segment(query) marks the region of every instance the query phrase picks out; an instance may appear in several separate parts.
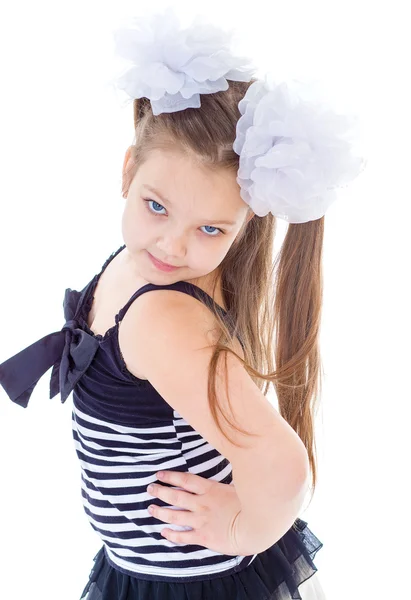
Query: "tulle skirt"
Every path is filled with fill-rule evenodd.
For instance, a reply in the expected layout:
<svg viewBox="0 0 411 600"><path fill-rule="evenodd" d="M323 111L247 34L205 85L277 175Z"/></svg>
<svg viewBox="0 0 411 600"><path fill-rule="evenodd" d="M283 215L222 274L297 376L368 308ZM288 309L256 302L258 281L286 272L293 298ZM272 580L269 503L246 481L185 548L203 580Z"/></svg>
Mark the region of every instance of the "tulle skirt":
<svg viewBox="0 0 411 600"><path fill-rule="evenodd" d="M294 526L274 545L256 556L252 563L239 572L217 578L187 582L150 581L125 574L108 563L103 545L94 558L94 564L80 600L238 600L327 600L321 585L313 559L318 551L323 545L308 527L305 521L297 519Z"/></svg>

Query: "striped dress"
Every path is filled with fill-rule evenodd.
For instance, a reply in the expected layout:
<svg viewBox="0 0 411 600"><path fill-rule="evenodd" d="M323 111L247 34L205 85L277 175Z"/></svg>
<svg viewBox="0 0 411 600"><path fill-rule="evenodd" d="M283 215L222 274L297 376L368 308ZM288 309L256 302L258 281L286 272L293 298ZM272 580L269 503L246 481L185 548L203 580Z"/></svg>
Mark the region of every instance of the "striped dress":
<svg viewBox="0 0 411 600"><path fill-rule="evenodd" d="M80 463L81 498L88 521L103 542L97 563L103 561L117 572L140 581L172 583L214 580L243 571L262 555L238 556L227 555L196 545L175 543L163 537L160 532L166 527L177 530L191 529L157 520L147 510L154 498L146 492L147 486L156 481L155 473L160 470L185 471L226 484L232 483L232 465L176 412L147 380L139 379L128 370L120 350L118 338L119 325L131 304L143 293L157 289L173 289L193 296L209 306L214 305L223 317L228 319L228 313L200 288L183 280L166 286L148 284L137 290L115 317L115 324L103 335L93 334L87 322L98 280L111 260L124 249L124 244L109 257L98 274L80 292L67 287L63 303L65 323L61 331L49 334L0 365L0 382L12 400L25 408L39 378L51 367L50 399L59 393L63 403L73 391L72 430L75 451ZM322 544L301 519L297 519L288 533L269 550L280 559L271 574L282 568L277 586L284 585L284 564L288 565L292 589L317 571L312 559ZM155 497L156 505L180 510Z"/></svg>

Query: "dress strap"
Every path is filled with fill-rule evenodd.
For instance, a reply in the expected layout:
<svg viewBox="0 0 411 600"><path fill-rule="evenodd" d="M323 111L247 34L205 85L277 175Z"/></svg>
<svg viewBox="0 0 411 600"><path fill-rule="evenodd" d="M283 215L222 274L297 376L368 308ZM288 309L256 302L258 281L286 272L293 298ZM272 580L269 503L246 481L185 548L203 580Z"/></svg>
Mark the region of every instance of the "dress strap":
<svg viewBox="0 0 411 600"><path fill-rule="evenodd" d="M107 259L103 265L99 274L98 275L99 278L110 262L127 246L124 243L119 249L113 252L112 253Z"/></svg>
<svg viewBox="0 0 411 600"><path fill-rule="evenodd" d="M116 324L122 320L132 303L142 294L149 291L159 289L173 289L188 294L202 302L211 310L213 306L232 331L233 327L231 316L225 309L215 302L213 298L201 288L187 281L179 281L171 284L158 285L150 283L143 286L134 293L126 304L115 317ZM240 336L238 336L240 342L244 349L244 346Z"/></svg>
<svg viewBox="0 0 411 600"><path fill-rule="evenodd" d="M133 302L141 295L146 292L157 289L172 289L183 292L196 298L204 303L209 307L213 305L222 316L224 319L228 313L219 305L202 289L195 285L185 281L179 281L171 284L160 285L149 283L138 289L131 297L125 306L120 311L118 315L118 320L122 320L127 311Z"/></svg>

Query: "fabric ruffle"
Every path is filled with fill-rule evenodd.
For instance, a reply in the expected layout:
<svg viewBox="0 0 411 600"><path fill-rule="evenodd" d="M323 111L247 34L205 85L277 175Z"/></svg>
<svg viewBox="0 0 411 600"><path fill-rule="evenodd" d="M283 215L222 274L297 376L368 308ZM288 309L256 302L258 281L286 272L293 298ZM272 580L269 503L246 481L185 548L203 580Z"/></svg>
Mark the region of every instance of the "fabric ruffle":
<svg viewBox="0 0 411 600"><path fill-rule="evenodd" d="M313 559L323 545L302 519L297 518L294 524L279 541L269 548L256 556L252 563L239 572L213 579L177 583L173 582L143 580L137 577L124 574L110 565L107 561L103 545L95 557L89 580L79 600L215 600L219 598L226 600L308 600L299 587L317 572Z"/></svg>

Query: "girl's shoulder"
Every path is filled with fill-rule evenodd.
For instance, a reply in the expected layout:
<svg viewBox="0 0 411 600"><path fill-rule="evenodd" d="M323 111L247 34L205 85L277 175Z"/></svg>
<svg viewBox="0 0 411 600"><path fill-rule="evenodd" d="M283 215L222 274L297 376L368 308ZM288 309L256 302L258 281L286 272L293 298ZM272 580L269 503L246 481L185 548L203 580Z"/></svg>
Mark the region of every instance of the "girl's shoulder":
<svg viewBox="0 0 411 600"><path fill-rule="evenodd" d="M124 317L119 334L119 343L128 369L140 378L147 379L137 348L137 344L144 340L152 337L159 321L165 318L164 336L157 339L158 344L167 344L170 355L168 361L171 366L172 359L173 341L167 338L166 327L169 321L173 320L173 326L176 332L184 333L186 344L193 347L204 342L211 348L216 344L221 333L218 319L206 304L197 298L174 289L160 289L152 288L140 296L133 302ZM239 340L235 337L227 346L245 360L243 349ZM139 340L135 339L138 334Z"/></svg>

